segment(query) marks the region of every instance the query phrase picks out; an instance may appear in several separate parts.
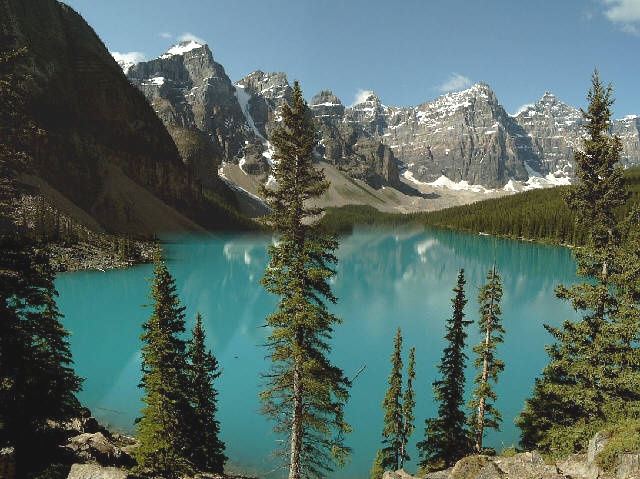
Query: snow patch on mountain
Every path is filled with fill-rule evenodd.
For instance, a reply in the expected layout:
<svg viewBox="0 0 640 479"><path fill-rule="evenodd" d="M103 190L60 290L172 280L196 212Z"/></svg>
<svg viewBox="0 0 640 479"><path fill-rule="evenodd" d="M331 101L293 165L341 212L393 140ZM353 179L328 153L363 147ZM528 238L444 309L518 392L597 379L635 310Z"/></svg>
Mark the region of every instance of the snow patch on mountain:
<svg viewBox="0 0 640 479"><path fill-rule="evenodd" d="M242 111L251 130L257 137L265 141L267 141L260 132L256 126L253 118L250 112L249 103L252 95L245 90L245 86L240 84L234 84L235 91L235 95L240 105Z"/></svg>
<svg viewBox="0 0 640 479"><path fill-rule="evenodd" d="M181 42L179 44L174 46L168 50L165 54L163 54L160 58L164 59L169 58L176 55L182 55L186 53L195 49L202 48L204 45L193 40Z"/></svg>

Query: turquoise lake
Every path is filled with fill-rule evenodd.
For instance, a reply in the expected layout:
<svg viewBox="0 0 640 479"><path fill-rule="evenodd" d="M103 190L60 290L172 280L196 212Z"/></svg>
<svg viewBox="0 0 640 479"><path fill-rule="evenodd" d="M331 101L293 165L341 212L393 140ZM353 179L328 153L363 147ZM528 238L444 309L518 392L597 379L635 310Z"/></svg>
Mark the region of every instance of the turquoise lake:
<svg viewBox="0 0 640 479"><path fill-rule="evenodd" d="M354 431L347 440L353 451L351 463L330 475L336 478L366 478L380 443L383 414L381 404L385 394L395 331L400 326L403 330L405 367L410 346L416 347L416 428L408 448L413 460L404 468L415 473L418 456L414 445L424 437L424 419L435 416L437 406L432 399L432 387L444 345L445 321L451 314L451 300L459 269L465 268L468 319L478 320L477 292L495 258L503 283L502 317L506 333L497 355L507 363L496 387L498 398L497 407L503 417L502 431L487 434L486 444L499 449L518 443L519 433L513 422L548 358L543 346L552 340L542 324L556 325L575 316L569 305L556 299L553 290L560 283L571 284L577 281L572 253L566 249L445 231L360 232L340 240L338 272L332 284L339 303L329 309L345 321L334 332L332 360L351 378L364 366L353 385L346 415ZM260 413L261 373L267 372L264 318L273 311L278 299L266 293L259 283L268 260L267 247L273 238L250 236L175 237L165 243L167 264L176 281L178 293L186 310L188 331L194 326L196 313L201 311L209 345L224 370L217 382L222 439L227 443L228 470L274 478L285 474L270 457L279 440L271 431L272 426ZM140 333L152 310L145 306L153 267L147 264L123 271L61 273L56 281L65 327L71 331L71 344L77 373L86 379L80 399L100 421L121 432L134 432L134 422L140 411ZM467 379L469 392L475 371L471 366L471 347L481 340L476 324L469 326Z"/></svg>

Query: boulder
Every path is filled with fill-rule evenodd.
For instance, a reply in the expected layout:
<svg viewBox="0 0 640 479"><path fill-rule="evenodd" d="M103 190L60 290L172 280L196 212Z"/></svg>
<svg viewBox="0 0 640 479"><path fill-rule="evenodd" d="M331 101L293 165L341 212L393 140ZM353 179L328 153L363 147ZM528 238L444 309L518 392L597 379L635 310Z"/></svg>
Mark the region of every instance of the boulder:
<svg viewBox="0 0 640 479"><path fill-rule="evenodd" d="M532 452L527 452L516 454L510 457L496 457L491 460L499 469L503 473L509 478L526 479L556 479L562 477L559 473L558 468L554 465L548 465L537 451Z"/></svg>
<svg viewBox="0 0 640 479"><path fill-rule="evenodd" d="M402 469L400 469L396 471L385 471L383 474L382 479L413 479L413 476Z"/></svg>
<svg viewBox="0 0 640 479"><path fill-rule="evenodd" d="M106 467L96 464L73 464L69 473L66 479L127 479L130 477L128 471L114 467Z"/></svg>
<svg viewBox="0 0 640 479"><path fill-rule="evenodd" d="M574 479L598 479L600 471L598 467L594 462L590 462L587 460L588 456L585 452L584 454L574 454L563 460L558 463L558 469L564 474Z"/></svg>
<svg viewBox="0 0 640 479"><path fill-rule="evenodd" d="M475 478L485 465L489 462L489 458L487 456L479 455L474 455L463 458L457 462L451 471L448 479L470 479Z"/></svg>
<svg viewBox="0 0 640 479"><path fill-rule="evenodd" d="M85 461L96 462L102 465L109 466L119 466L130 465L133 461L130 455L121 448L114 444L112 440L100 432L95 433L84 433L70 439L65 448L70 450L80 459Z"/></svg>
<svg viewBox="0 0 640 479"><path fill-rule="evenodd" d="M640 478L640 454L620 454L619 460L616 479L636 479Z"/></svg>

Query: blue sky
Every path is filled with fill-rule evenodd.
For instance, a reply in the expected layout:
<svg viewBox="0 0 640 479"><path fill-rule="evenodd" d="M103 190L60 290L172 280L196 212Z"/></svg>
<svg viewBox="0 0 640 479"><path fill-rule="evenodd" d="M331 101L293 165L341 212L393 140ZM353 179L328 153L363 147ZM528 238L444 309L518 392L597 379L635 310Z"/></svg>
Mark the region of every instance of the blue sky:
<svg viewBox="0 0 640 479"><path fill-rule="evenodd" d="M135 53L139 58L150 59L159 56L182 38L198 38L206 42L233 82L255 70L286 72L290 81L299 80L307 99L324 89L330 89L347 105L351 105L362 91L374 90L385 105L413 106L437 97L446 91L462 89L476 82L488 82L508 113L515 113L522 105L535 102L548 90L564 102L577 107L586 107L586 95L594 67L598 67L602 81L612 82L616 101L613 108L616 119L631 113L640 114L640 0L108 0L64 0L85 18L112 52Z"/></svg>

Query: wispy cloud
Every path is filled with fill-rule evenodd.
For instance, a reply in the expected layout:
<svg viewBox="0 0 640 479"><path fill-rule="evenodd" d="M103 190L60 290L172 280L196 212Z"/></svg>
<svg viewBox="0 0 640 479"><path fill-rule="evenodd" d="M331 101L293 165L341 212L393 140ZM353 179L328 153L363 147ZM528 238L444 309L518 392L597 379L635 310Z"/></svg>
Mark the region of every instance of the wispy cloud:
<svg viewBox="0 0 640 479"><path fill-rule="evenodd" d="M194 41L200 44L206 44L207 42L203 39L189 32L186 32L176 38L181 42L186 41Z"/></svg>
<svg viewBox="0 0 640 479"><path fill-rule="evenodd" d="M374 94L374 92L370 90L358 89L358 90L355 95L352 105L357 105L355 104L363 103L370 95Z"/></svg>
<svg viewBox="0 0 640 479"><path fill-rule="evenodd" d="M445 82L438 87L441 92L448 92L460 90L470 87L473 84L469 78L454 72L453 72Z"/></svg>
<svg viewBox="0 0 640 479"><path fill-rule="evenodd" d="M174 35L168 32L162 32L158 34L161 38L168 39L170 40L174 38Z"/></svg>
<svg viewBox="0 0 640 479"><path fill-rule="evenodd" d="M605 15L610 21L618 25L624 32L637 35L640 35L640 0L602 0L604 5L606 6Z"/></svg>
<svg viewBox="0 0 640 479"><path fill-rule="evenodd" d="M146 57L144 53L140 52L110 52L111 54L117 62L125 64L137 63L145 60Z"/></svg>

